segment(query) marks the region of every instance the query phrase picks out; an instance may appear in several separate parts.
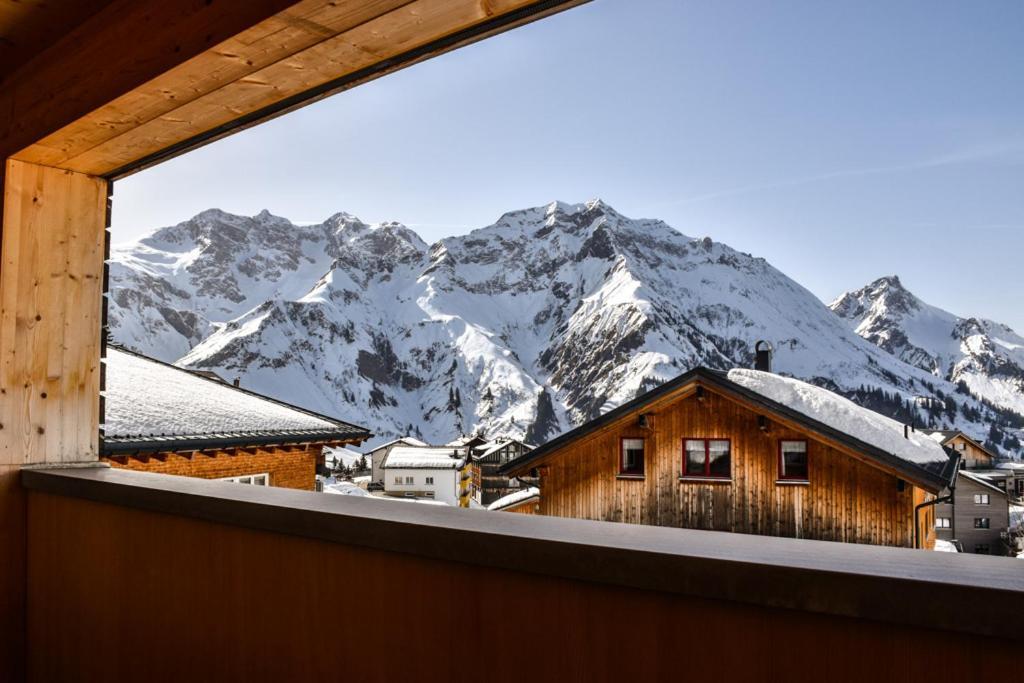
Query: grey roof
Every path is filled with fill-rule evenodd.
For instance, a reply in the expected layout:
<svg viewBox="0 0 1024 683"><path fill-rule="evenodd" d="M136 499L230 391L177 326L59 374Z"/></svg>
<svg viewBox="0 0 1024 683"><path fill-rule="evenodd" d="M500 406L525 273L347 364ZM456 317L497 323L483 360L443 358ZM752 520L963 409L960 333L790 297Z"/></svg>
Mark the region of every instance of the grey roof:
<svg viewBox="0 0 1024 683"><path fill-rule="evenodd" d="M107 455L140 451L167 451L327 441L360 441L370 437L370 433L364 428L282 402L145 356L123 348L110 346L106 353L102 450Z"/></svg>

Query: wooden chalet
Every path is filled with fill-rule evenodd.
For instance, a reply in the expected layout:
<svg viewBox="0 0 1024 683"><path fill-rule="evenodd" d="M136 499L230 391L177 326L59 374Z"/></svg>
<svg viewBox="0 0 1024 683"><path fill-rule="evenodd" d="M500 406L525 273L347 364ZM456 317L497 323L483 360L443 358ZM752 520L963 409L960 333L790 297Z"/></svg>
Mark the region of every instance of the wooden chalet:
<svg viewBox="0 0 1024 683"><path fill-rule="evenodd" d="M105 360L106 381L103 406L103 428L100 446L101 459L118 468L238 482L247 484L313 490L317 472L324 469L324 448L359 443L371 436L366 429L280 402L197 372L179 368L118 347L109 346Z"/></svg>
<svg viewBox="0 0 1024 683"><path fill-rule="evenodd" d="M988 469L993 467L1000 459L998 455L989 450L983 445L960 430L927 430L926 434L946 447L959 453L961 457L961 468L970 469Z"/></svg>
<svg viewBox="0 0 1024 683"><path fill-rule="evenodd" d="M531 515L539 513L540 491L537 487L530 486L508 494L492 502L486 508L491 511L508 512Z"/></svg>
<svg viewBox="0 0 1024 683"><path fill-rule="evenodd" d="M482 443L473 448L471 454L471 469L473 481L473 498L480 504L487 506L505 496L535 484L535 479L512 476L498 472L502 466L530 452L535 447L515 439L498 439Z"/></svg>
<svg viewBox="0 0 1024 683"><path fill-rule="evenodd" d="M953 501L943 501L935 506L935 530L937 538L954 543L961 552L990 555L1007 555L1009 551L1009 498L1001 480L975 470L962 469L957 474L955 487L952 493Z"/></svg>
<svg viewBox="0 0 1024 683"><path fill-rule="evenodd" d="M824 389L766 372L739 369L725 373L699 368L681 376L503 466L500 472L511 475L537 474L540 478L540 514L642 524L906 547L932 547L934 538L931 501L952 482L958 457L932 439Z"/></svg>

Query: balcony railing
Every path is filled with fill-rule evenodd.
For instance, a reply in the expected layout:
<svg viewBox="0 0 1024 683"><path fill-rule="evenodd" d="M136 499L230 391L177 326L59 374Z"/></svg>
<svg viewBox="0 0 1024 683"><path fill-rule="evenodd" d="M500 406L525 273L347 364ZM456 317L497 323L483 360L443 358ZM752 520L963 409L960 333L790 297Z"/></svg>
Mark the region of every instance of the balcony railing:
<svg viewBox="0 0 1024 683"><path fill-rule="evenodd" d="M828 675L829 680L948 680L1003 676L1018 666L1024 598L1024 563L1011 559L606 523L396 503L98 468L25 470L22 483L28 490L28 662L34 680L337 680L391 680L423 674L422 662L451 670L437 678L450 680L466 663L488 681L521 680L522 667L493 667L497 659L527 655L530 677L537 680L648 680L680 677L790 680ZM451 599L468 591L475 597L499 595L517 605L516 612L489 609L482 599ZM488 637L469 650L468 662L451 659L453 639Z"/></svg>

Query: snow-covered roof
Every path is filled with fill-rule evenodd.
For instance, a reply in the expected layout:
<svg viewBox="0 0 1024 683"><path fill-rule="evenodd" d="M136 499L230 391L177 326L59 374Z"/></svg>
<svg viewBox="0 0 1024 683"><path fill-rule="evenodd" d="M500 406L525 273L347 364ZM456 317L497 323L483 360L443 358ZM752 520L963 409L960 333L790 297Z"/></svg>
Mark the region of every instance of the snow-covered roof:
<svg viewBox="0 0 1024 683"><path fill-rule="evenodd" d="M797 422L828 439L840 442L934 493L948 487L955 474L956 458L939 443L920 432L905 433L903 424L865 408L831 391L797 380L759 371L738 369L726 373L702 367L698 367L657 387L501 466L498 471L506 475L521 472L576 440L636 413L655 401L659 401L696 384L730 392L761 406L767 411Z"/></svg>
<svg viewBox="0 0 1024 683"><path fill-rule="evenodd" d="M536 487L529 487L502 497L489 504L486 509L496 511L528 501L540 495L540 490Z"/></svg>
<svg viewBox="0 0 1024 683"><path fill-rule="evenodd" d="M405 444L410 446L423 447L430 445L414 437L404 436L379 445L373 448L369 453L375 453L397 444Z"/></svg>
<svg viewBox="0 0 1024 683"><path fill-rule="evenodd" d="M104 446L107 451L130 445L144 448L148 445L158 446L160 450L172 450L188 441L258 443L318 440L360 440L370 437L365 429L268 398L120 348L108 347L106 357L106 372L104 430Z"/></svg>
<svg viewBox="0 0 1024 683"><path fill-rule="evenodd" d="M988 478L984 476L968 470L959 470L958 475L969 479L978 484L993 490L1003 495L1007 495L1005 491L997 486Z"/></svg>
<svg viewBox="0 0 1024 683"><path fill-rule="evenodd" d="M1007 470L1024 470L1024 462L1002 462L994 465L995 468Z"/></svg>
<svg viewBox="0 0 1024 683"><path fill-rule="evenodd" d="M459 469L466 463L461 454L456 458L453 453L454 447L432 447L428 448L401 446L396 446L391 448L383 464L383 469Z"/></svg>
<svg viewBox="0 0 1024 683"><path fill-rule="evenodd" d="M949 462L949 456L941 444L921 433L912 432L905 437L903 424L895 420L863 407L831 391L799 380L761 371L746 369L733 369L726 374L729 380L751 391L856 439L916 465Z"/></svg>

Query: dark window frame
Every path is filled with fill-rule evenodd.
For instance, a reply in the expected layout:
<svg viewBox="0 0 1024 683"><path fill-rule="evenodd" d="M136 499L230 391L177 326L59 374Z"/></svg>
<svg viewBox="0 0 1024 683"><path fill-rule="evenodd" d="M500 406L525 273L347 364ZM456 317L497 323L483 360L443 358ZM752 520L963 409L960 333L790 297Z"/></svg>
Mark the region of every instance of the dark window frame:
<svg viewBox="0 0 1024 683"><path fill-rule="evenodd" d="M810 477L810 454L809 441L806 439L780 439L778 442L777 477L777 481L783 482L804 483L809 483ZM785 475L783 445L787 443L803 443L805 448L804 453L806 460L806 476Z"/></svg>
<svg viewBox="0 0 1024 683"><path fill-rule="evenodd" d="M733 482L733 475L732 442L731 438L701 437L683 437L681 441L681 456L680 460L681 468L679 478L685 480L725 482ZM711 441L722 441L728 443L729 465L729 476L710 475L710 445ZM702 441L704 445L704 470L702 474L687 474L687 449L685 444L689 441Z"/></svg>
<svg viewBox="0 0 1024 683"><path fill-rule="evenodd" d="M646 460L646 437L624 436L619 438L620 444L618 470L618 476L629 478L641 478L645 477ZM640 468L627 470L625 466L625 440L638 440L643 444Z"/></svg>
<svg viewBox="0 0 1024 683"><path fill-rule="evenodd" d="M974 518L974 529L991 529L991 518L981 517L979 518ZM984 522L984 524L981 523Z"/></svg>

